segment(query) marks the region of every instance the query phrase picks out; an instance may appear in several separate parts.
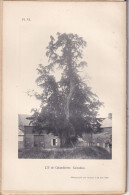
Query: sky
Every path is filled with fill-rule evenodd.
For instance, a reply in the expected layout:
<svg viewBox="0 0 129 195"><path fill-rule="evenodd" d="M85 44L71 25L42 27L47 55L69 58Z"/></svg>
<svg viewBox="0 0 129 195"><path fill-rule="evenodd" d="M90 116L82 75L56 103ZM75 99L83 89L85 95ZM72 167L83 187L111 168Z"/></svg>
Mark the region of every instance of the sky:
<svg viewBox="0 0 129 195"><path fill-rule="evenodd" d="M111 86L113 85L112 81L114 81L114 85L119 83L115 83L115 76L114 72L116 67L117 57L119 56L120 50L118 49L120 34L118 34L118 30L120 27L121 23L118 22L119 17L114 19L114 15L112 11L110 11L110 15L107 16L103 9L98 8L97 14L92 14L94 11L94 6L90 6L82 5L84 3L77 4L73 8L72 4L58 4L58 7L55 3L49 5L49 13L47 7L44 6L43 10L38 12L36 6L35 9L36 14L30 12L29 15L31 22L26 22L20 21L18 25L19 33L19 39L18 46L19 50L18 81L18 97L19 101L18 112L24 114L30 114L32 108L39 108L40 102L33 97L29 97L26 92L29 90L38 90L35 81L37 77L37 73L36 69L39 64L47 65L47 58L45 54L47 46L50 40L51 35L55 37L57 32L64 33L70 33L77 34L83 38L87 42L87 46L84 50L84 56L83 60L87 61L87 68L83 72L82 76L88 75L91 78L88 82L89 86L92 87L92 91L98 95L100 101L104 102L104 106L99 111L99 116L106 117L108 113L112 113L112 108L113 102L111 97L116 94ZM107 7L107 9L110 9L110 3ZM59 73L57 70L56 74L57 78ZM77 13L81 8L81 12ZM26 13L27 9L23 11ZM113 24L118 24L118 26ZM115 11L119 11L119 9ZM103 14L103 18L101 17ZM112 23L110 22L112 19Z"/></svg>

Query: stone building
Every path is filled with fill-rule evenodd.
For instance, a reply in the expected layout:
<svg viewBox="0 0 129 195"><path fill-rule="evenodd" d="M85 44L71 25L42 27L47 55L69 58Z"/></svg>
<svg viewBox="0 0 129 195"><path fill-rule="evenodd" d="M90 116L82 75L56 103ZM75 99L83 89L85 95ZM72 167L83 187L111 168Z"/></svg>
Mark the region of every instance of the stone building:
<svg viewBox="0 0 129 195"><path fill-rule="evenodd" d="M91 134L85 133L83 134L83 138L85 141L86 146L96 146L104 148L108 150L109 152L111 148L110 144L112 141L112 114L110 113L109 112L108 117L104 118L101 125L101 132L97 133L93 133Z"/></svg>
<svg viewBox="0 0 129 195"><path fill-rule="evenodd" d="M24 148L40 147L45 148L56 148L60 147L61 143L60 142L60 138L51 133L47 133L47 131L43 130L40 134L36 133L34 133L34 128L32 124L29 119L30 116L26 115L20 115L19 113L18 118L19 127L18 134L18 147L19 149Z"/></svg>

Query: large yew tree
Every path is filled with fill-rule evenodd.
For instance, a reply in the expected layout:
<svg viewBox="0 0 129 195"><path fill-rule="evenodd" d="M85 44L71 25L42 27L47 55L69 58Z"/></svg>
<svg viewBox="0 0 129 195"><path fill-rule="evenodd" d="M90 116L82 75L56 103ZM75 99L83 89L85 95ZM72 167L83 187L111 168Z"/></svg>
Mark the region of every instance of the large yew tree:
<svg viewBox="0 0 129 195"><path fill-rule="evenodd" d="M33 123L35 126L35 130L40 133L43 129L58 135L60 137L62 146L69 144L74 145L74 142L79 134L81 136L83 132L93 133L94 131L98 131L100 126L99 120L96 118L99 108L102 104L98 99L97 95L92 92L90 87L88 87L86 82L81 78L80 74L80 70L85 69L86 63L85 61L82 61L83 55L83 50L86 46L86 41L81 37L76 34L70 34L62 33L64 34L57 33L57 37L55 39L52 35L50 38L50 41L46 50L46 55L48 58L48 65L42 65L41 63L37 69L38 73L38 77L36 80L37 85L40 87L42 91L40 95L38 92L33 95L41 101L40 111L34 110L33 119ZM61 75L60 80L55 78L58 73L60 68Z"/></svg>

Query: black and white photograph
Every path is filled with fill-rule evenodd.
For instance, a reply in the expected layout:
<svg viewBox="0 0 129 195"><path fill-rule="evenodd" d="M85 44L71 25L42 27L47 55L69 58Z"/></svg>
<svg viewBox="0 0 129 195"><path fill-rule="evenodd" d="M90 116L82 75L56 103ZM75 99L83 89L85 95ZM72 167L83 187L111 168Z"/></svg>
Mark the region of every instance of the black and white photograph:
<svg viewBox="0 0 129 195"><path fill-rule="evenodd" d="M36 55L34 51L33 55L25 53L24 47L35 51L35 45L32 46L33 42L30 43L26 37L29 36L29 29L24 30L25 26L21 32L21 54L23 65L22 62L19 72L21 86L25 88L22 92L25 99L24 103L22 103L22 110L30 109L28 113L23 112L18 114L18 158L37 159L112 159L112 114L111 110L106 113L109 109L107 104L107 110L103 97L94 92L90 81L94 78L94 70L92 70L92 76L88 71L88 67L92 66L93 69L97 70L97 60L94 64L90 64L89 56L86 55L90 43L81 34L72 32L68 33L65 32L61 33L59 32L44 36L42 39L42 47L40 38L35 39L38 48L38 43L41 49L36 48L36 52L42 53L39 65L37 59L37 66L32 65ZM31 57L31 67L27 64L30 60ZM30 81L32 84L30 89L28 86ZM23 19L23 24L27 20L31 19ZM102 86L97 86L100 91ZM96 80L94 87L98 84ZM24 101L21 97L19 101ZM35 71L35 78L34 75L32 71ZM27 100L30 102L28 106ZM94 59L94 52L92 57ZM45 39L50 41L44 41Z"/></svg>

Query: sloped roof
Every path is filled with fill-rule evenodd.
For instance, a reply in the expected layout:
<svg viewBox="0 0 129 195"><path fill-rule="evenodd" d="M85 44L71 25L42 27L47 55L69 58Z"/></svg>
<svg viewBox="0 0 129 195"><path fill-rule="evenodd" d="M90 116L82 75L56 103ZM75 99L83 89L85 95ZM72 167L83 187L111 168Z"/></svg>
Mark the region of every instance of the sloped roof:
<svg viewBox="0 0 129 195"><path fill-rule="evenodd" d="M101 128L113 127L112 126L112 119L110 118L106 118L102 121Z"/></svg>
<svg viewBox="0 0 129 195"><path fill-rule="evenodd" d="M18 117L18 124L19 130L24 131L24 126L32 126L32 124L30 124L30 120L26 118L29 118L31 116L29 115L23 114L19 114Z"/></svg>
<svg viewBox="0 0 129 195"><path fill-rule="evenodd" d="M18 130L18 135L24 135L24 132L20 130Z"/></svg>

